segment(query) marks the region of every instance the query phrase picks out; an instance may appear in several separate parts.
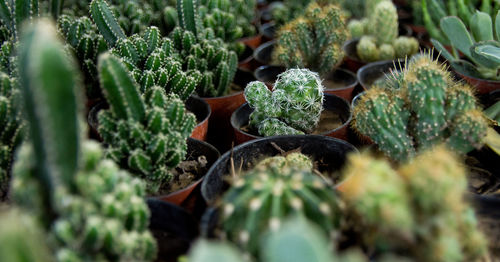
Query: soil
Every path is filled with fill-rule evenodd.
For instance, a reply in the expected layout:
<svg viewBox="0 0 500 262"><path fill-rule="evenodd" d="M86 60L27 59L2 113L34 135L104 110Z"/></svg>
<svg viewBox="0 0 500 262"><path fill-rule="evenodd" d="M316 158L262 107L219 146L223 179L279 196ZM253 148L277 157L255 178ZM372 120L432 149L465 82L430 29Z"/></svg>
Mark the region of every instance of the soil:
<svg viewBox="0 0 500 262"><path fill-rule="evenodd" d="M326 90L333 89L341 89L347 87L347 83L345 81L335 80L337 81L325 79L323 82L323 85L327 88L325 88Z"/></svg>
<svg viewBox="0 0 500 262"><path fill-rule="evenodd" d="M206 157L203 155L194 160L188 160L182 161L173 171L172 169L173 178L170 182L163 185L159 190L158 195L166 195L173 192L180 190L190 185L194 181L195 181L201 177L200 174L205 174L208 170Z"/></svg>

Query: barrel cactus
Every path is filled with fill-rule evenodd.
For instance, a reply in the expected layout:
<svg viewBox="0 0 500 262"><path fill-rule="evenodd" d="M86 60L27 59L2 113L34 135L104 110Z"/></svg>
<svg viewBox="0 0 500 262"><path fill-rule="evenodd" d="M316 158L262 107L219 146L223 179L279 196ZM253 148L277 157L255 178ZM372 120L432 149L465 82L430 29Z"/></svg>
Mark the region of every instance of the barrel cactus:
<svg viewBox="0 0 500 262"><path fill-rule="evenodd" d="M97 143L84 140L78 101L79 85L74 62L63 50L63 45L57 41L57 34L54 26L43 19L23 32L19 54L20 65L19 70L25 110L30 129L30 141L22 147L17 157L13 172L13 198L22 208L36 216L49 235L50 242L58 261L116 261L123 260L150 261L154 259L156 251L156 243L148 230L149 210L144 200L145 187L140 180L132 178L128 173L119 169L112 161L103 159L103 151Z"/></svg>
<svg viewBox="0 0 500 262"><path fill-rule="evenodd" d="M342 197L346 202L347 212L352 212L357 217L356 226L363 229L363 238L366 244L375 247L374 251L379 255L395 252L402 254L413 261L477 261L484 256L487 250L487 243L483 235L477 228L478 224L471 206L463 198L467 191L466 172L455 156L443 147L438 147L432 150L424 152L405 165L401 166L396 170L392 169L390 164L386 161L380 160L364 155L354 155L349 158L348 167L345 173L346 179L342 186Z"/></svg>
<svg viewBox="0 0 500 262"><path fill-rule="evenodd" d="M120 59L109 53L104 53L99 60L98 68L102 91L110 105L110 109L99 112L98 116L99 124L98 130L108 148L105 154L123 167L132 171L146 181L148 193L156 193L163 186L167 185L172 178L170 169L174 168L185 158L187 147L187 139L191 134L196 124L196 119L193 114L187 112L181 99L175 94L166 94L164 89L158 86L153 86L141 97L139 87L130 74L125 65Z"/></svg>
<svg viewBox="0 0 500 262"><path fill-rule="evenodd" d="M306 69L290 69L279 75L272 91L269 91L264 83L256 81L249 83L245 89L244 94L247 101L254 111L250 116L250 123L251 127L257 129L260 135L267 136L293 134L302 134L312 132L318 124L323 108L323 86L317 73L312 72Z"/></svg>
<svg viewBox="0 0 500 262"><path fill-rule="evenodd" d="M285 218L292 215L297 215L305 218L317 225L328 235L334 237L340 223L339 206L338 200L334 192L325 181L313 173L311 169L301 165L306 159L300 156L299 161L288 156L285 160L285 165L277 159L270 160L259 164L249 172L238 177L233 181L231 187L222 200L221 226L225 236L230 240L238 244L251 254L258 255L260 236L268 230L276 231L280 228Z"/></svg>
<svg viewBox="0 0 500 262"><path fill-rule="evenodd" d="M273 59L278 63L284 65L288 68L307 68L318 73L324 77L329 73L343 61L344 54L342 48L343 44L347 38L348 34L346 26L345 18L340 8L336 5L331 5L321 6L313 1L306 9L305 14L282 26L277 34L277 41L276 46L273 52Z"/></svg>
<svg viewBox="0 0 500 262"><path fill-rule="evenodd" d="M354 120L353 125L358 132L371 138L387 156L398 161L405 161L412 157L419 150L426 149L443 142L453 149L465 154L475 148L480 148L488 126L486 118L477 105L473 90L469 85L454 81L444 65L431 58L430 54L420 54L409 61L400 76L399 89L395 89L390 86L381 86L368 90L353 110Z"/></svg>

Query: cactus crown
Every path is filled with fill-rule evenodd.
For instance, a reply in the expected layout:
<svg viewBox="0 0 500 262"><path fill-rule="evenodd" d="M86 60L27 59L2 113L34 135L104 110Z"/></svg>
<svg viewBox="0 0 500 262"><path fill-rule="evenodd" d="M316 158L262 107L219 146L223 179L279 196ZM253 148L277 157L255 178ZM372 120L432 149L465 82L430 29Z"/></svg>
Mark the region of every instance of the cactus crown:
<svg viewBox="0 0 500 262"><path fill-rule="evenodd" d="M101 111L98 115L99 123L99 131L104 141L108 146L106 153L108 157L112 159L123 167L131 170L147 182L147 189L149 193L157 193L160 187L169 182L172 177L170 170L175 167L184 159L187 148L186 140L192 132L196 124L195 115L186 112L183 102L174 94L167 95L164 89L158 86L153 86L147 90L144 96L140 95L139 87L120 59L110 54L106 53L100 57L98 66L102 89L106 98L110 105L110 110Z"/></svg>
<svg viewBox="0 0 500 262"><path fill-rule="evenodd" d="M323 180L314 174L309 166L302 164L311 162L307 157L299 154L292 154L283 159L277 158L267 159L257 165L254 169L236 179L227 193L223 197L221 224L227 238L236 243L252 254L258 255L260 235L268 230L275 231L279 229L284 219L289 216L296 215L305 217L322 228L323 232L332 233L338 228L340 223L339 208L335 194Z"/></svg>
<svg viewBox="0 0 500 262"><path fill-rule="evenodd" d="M345 23L345 18L340 8L335 5L328 5L323 7L314 2L307 7L304 15L299 17L282 27L278 33L277 45L273 53L273 58L277 63L282 64L289 68L299 67L300 68L307 68L319 73L321 76L325 76L342 62L344 54L342 48L343 44L347 38L347 31Z"/></svg>
<svg viewBox="0 0 500 262"><path fill-rule="evenodd" d="M148 261L154 259L156 246L152 236L147 229L149 212L144 200L144 186L139 180L131 178L129 174L118 169L114 163L108 160L102 160L102 151L97 143L81 142L81 123L78 111L77 94L79 85L73 60L69 59L57 39L55 29L48 21L41 21L24 32L19 53L20 67L20 76L26 114L30 127L31 143L25 145L19 153L14 169L13 191L15 200L23 207L33 212L41 221L53 239L58 261L105 260L135 260Z"/></svg>
<svg viewBox="0 0 500 262"><path fill-rule="evenodd" d="M478 107L471 87L463 83L457 83L451 78L444 65L440 65L437 61L432 59L430 54L421 54L408 61L405 69L400 76L400 88L396 90L389 88L374 88L366 92L354 109L354 127L361 133L371 138L387 156L398 161L405 161L414 155L415 151L428 148L443 142L460 153L466 153L475 148L479 148L485 135L488 124Z"/></svg>
<svg viewBox="0 0 500 262"><path fill-rule="evenodd" d="M272 92L268 90L265 84L257 81L249 83L245 89L244 94L247 101L254 110L250 117L250 125L258 130L259 134L266 136L310 133L315 129L321 116L323 99L323 87L318 74L305 69L290 69L279 75Z"/></svg>
<svg viewBox="0 0 500 262"><path fill-rule="evenodd" d="M402 254L418 261L474 261L482 257L487 249L487 244L483 236L478 229L473 209L463 199L467 185L465 171L455 157L442 147L423 153L410 162L394 171L388 162L361 155L352 155L345 173L347 179L342 185L342 195L349 210L358 216L356 225L365 228L365 240L367 245L375 247L375 253L382 253L398 250Z"/></svg>

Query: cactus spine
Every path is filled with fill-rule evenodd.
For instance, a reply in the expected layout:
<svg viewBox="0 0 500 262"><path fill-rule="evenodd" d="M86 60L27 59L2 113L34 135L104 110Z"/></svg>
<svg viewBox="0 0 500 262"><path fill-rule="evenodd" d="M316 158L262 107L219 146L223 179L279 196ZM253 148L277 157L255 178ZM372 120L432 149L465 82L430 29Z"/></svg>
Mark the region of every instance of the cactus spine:
<svg viewBox="0 0 500 262"><path fill-rule="evenodd" d="M131 170L147 182L147 189L149 193L157 193L162 185L167 185L171 178L170 169L174 168L184 159L187 148L186 140L191 134L196 122L194 115L186 112L183 102L174 94L167 95L162 87L153 86L141 97L139 87L120 59L106 52L100 57L98 66L103 92L110 105L110 110L101 111L98 115L99 123L99 131L104 141L108 145L107 156L123 167Z"/></svg>
<svg viewBox="0 0 500 262"><path fill-rule="evenodd" d="M299 17L282 27L278 33L277 45L273 54L273 58L277 63L285 65L288 68L307 68L315 72L319 72L320 76L325 76L342 62L344 54L342 48L343 44L347 38L347 31L345 23L345 19L339 7L334 5L321 6L313 1L307 8L304 15Z"/></svg>
<svg viewBox="0 0 500 262"><path fill-rule="evenodd" d="M312 132L317 126L323 109L322 105L323 101L323 87L318 75L306 69L290 69L279 75L272 92L268 90L264 83L256 81L249 83L245 89L244 94L247 101L254 110L250 117L250 125L258 130L261 135L267 136L291 134L300 134Z"/></svg>
<svg viewBox="0 0 500 262"><path fill-rule="evenodd" d="M37 216L55 241L53 246L58 261L134 260L149 261L154 258L156 246L154 239L147 229L149 215L149 211L143 199L145 192L144 186L139 180L131 178L129 174L118 169L114 163L108 160L102 160L103 152L97 143L82 141L81 120L78 113L77 93L79 85L73 60L66 56L62 44L57 41L55 28L48 21L41 21L24 31L19 55L20 65L19 69L25 109L30 128L30 143L25 145L19 153L14 169L13 191L15 200L22 206Z"/></svg>
<svg viewBox="0 0 500 262"><path fill-rule="evenodd" d="M236 243L252 254L258 255L259 245L259 236L268 230L275 231L280 228L285 218L291 215L297 215L308 219L320 227L324 232L333 236L340 223L340 218L338 214L339 208L335 194L324 181L313 173L310 169L302 167L286 157L287 164L283 166L274 160L258 165L248 173L236 178L228 192L223 197L221 224L227 238Z"/></svg>
<svg viewBox="0 0 500 262"><path fill-rule="evenodd" d="M111 47L114 46L118 39L125 38L125 34L116 19L108 4L105 0L93 0L90 4L90 12L93 19L101 34Z"/></svg>
<svg viewBox="0 0 500 262"><path fill-rule="evenodd" d="M404 161L412 157L416 151L428 148L443 142L460 153L466 153L473 149L481 146L488 125L485 117L478 109L471 87L465 84L454 82L444 66L431 58L429 54L421 54L408 61L407 66L399 77L399 89L394 89L389 86L383 86L369 90L361 99L353 111L354 119L354 127L361 133L370 137L387 156L399 161Z"/></svg>

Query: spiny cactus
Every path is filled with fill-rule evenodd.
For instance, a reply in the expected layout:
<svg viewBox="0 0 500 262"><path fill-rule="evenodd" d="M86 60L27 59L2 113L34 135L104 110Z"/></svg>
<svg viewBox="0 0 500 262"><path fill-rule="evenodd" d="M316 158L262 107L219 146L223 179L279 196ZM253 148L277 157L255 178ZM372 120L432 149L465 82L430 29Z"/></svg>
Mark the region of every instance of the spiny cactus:
<svg viewBox="0 0 500 262"><path fill-rule="evenodd" d="M315 1L307 0L283 0L285 1L271 3L269 7L272 15L273 21L279 26L280 26L289 22L304 14L305 9L303 8L314 2L320 5L325 6L331 4L341 5L339 4L345 0L319 0Z"/></svg>
<svg viewBox="0 0 500 262"><path fill-rule="evenodd" d="M364 239L367 245L375 247L374 253L381 255L392 252L396 252L416 261L478 261L487 252L487 243L484 237L477 228L477 222L473 210L463 198L467 191L466 172L456 158L441 146L431 151L426 152L394 171L387 162L362 155L354 155L350 156L347 169L345 173L346 179L342 186L342 196L346 203L347 209L357 215L356 226L363 228Z"/></svg>
<svg viewBox="0 0 500 262"><path fill-rule="evenodd" d="M110 46L113 47L118 40L118 39L125 38L126 36L123 30L120 26L108 4L105 0L93 0L90 4L90 13L94 22L99 30L101 34Z"/></svg>
<svg viewBox="0 0 500 262"><path fill-rule="evenodd" d="M236 243L251 254L258 255L259 251L259 237L268 230L275 231L280 228L285 218L291 215L298 215L306 218L320 226L323 232L333 238L340 224L338 200L334 192L322 179L306 168L294 165L292 161L288 161L287 165L283 166L275 161L270 161L258 165L252 170L236 178L228 192L223 196L222 203L221 226L225 236L230 240Z"/></svg>
<svg viewBox="0 0 500 262"><path fill-rule="evenodd" d="M10 37L17 42L19 35L18 31L24 22L32 19L38 16L39 12L39 5L38 0L0 0L0 19L5 25L9 32Z"/></svg>
<svg viewBox="0 0 500 262"><path fill-rule="evenodd" d="M277 63L285 65L288 68L307 68L313 71L318 72L321 76L325 76L329 73L343 61L344 54L342 48L348 34L345 23L345 19L339 7L334 5L321 6L314 2L307 7L304 15L297 18L289 23L284 25L278 32L277 43L273 53L273 58Z"/></svg>
<svg viewBox="0 0 500 262"><path fill-rule="evenodd" d="M357 131L371 138L387 156L398 161L405 161L412 157L417 151L431 147L442 142L461 153L466 153L475 148L480 148L488 126L486 119L479 109L471 87L462 83L457 83L452 79L445 66L432 59L430 54L421 54L409 60L400 77L399 89L394 89L388 86L369 89L355 107L353 113L355 119L353 125Z"/></svg>
<svg viewBox="0 0 500 262"><path fill-rule="evenodd" d="M172 93L176 94L184 101L194 92L197 85L201 78L201 74L196 70L189 70L185 72L182 67L182 63L179 60L179 54L175 49L172 40L161 37L159 29L155 27L149 27L141 36L137 35L124 39L120 39L112 50L112 53L122 58L136 81L140 86L141 93L147 92L152 86L158 86L164 89L168 93Z"/></svg>
<svg viewBox="0 0 500 262"><path fill-rule="evenodd" d="M102 160L103 152L97 143L82 141L81 119L78 113L78 82L74 63L63 50L63 45L57 41L56 29L48 21L40 21L24 32L19 53L20 67L20 76L25 110L29 124L30 140L19 152L14 169L13 191L15 202L38 217L50 236L58 261L117 261L124 260L147 261L154 259L156 247L155 241L147 229L149 216L149 210L143 199L146 187L137 179L133 179L127 172L119 170L111 160Z"/></svg>
<svg viewBox="0 0 500 262"><path fill-rule="evenodd" d="M272 92L268 90L264 83L256 81L249 83L245 89L244 94L247 101L254 111L250 116L250 123L251 127L256 128L261 135L267 136L291 134L302 134L312 132L318 124L323 108L323 86L319 78L318 74L305 69L290 69L279 75Z"/></svg>
<svg viewBox="0 0 500 262"><path fill-rule="evenodd" d="M162 87L154 86L150 87L142 97L140 94L139 87L120 59L110 54L106 53L100 57L98 66L102 89L106 98L110 105L110 109L102 111L98 114L99 126L98 130L107 146L107 156L123 167L132 171L147 182L147 189L149 193L156 193L163 186L168 184L172 177L170 170L178 165L185 158L187 147L186 140L191 134L196 124L196 120L193 114L186 112L183 102L174 94L167 95Z"/></svg>
<svg viewBox="0 0 500 262"><path fill-rule="evenodd" d="M376 5L373 10L369 17L369 21L367 30L369 34L375 37L377 45L387 44L391 44L397 38L398 34L398 19L396 7L394 5L391 1L382 1Z"/></svg>

